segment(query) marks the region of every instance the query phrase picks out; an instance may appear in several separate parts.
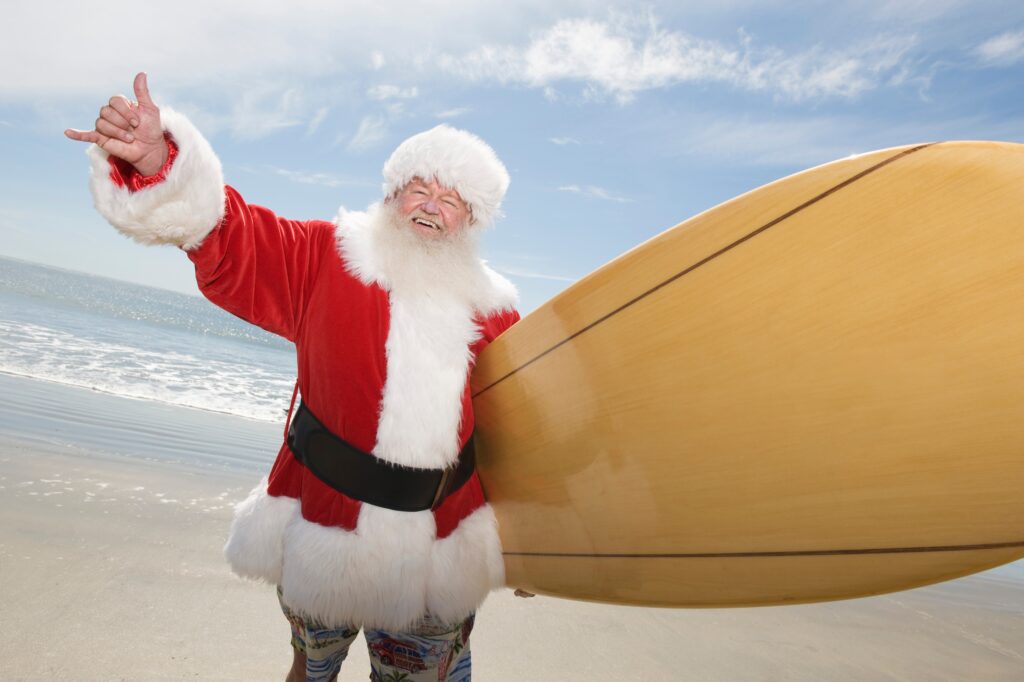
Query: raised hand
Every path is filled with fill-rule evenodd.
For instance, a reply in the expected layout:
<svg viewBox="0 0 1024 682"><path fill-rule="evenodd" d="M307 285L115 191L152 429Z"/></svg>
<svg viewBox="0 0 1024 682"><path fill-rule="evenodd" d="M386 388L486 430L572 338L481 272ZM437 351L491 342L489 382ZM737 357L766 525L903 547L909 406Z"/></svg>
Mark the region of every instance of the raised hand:
<svg viewBox="0 0 1024 682"><path fill-rule="evenodd" d="M150 97L146 73L138 73L135 78L133 87L137 102L132 102L120 95L112 97L107 105L101 108L93 131L66 129L64 134L70 139L97 144L110 154L131 164L143 175L152 175L158 172L166 162L168 150L161 126L159 109Z"/></svg>

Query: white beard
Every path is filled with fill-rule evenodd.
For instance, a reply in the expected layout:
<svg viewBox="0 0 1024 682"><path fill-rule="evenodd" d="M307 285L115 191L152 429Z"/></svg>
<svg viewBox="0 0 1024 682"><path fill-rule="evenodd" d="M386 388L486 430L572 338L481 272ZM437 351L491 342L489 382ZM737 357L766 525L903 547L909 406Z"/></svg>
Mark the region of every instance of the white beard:
<svg viewBox="0 0 1024 682"><path fill-rule="evenodd" d="M363 234L367 254L372 254L374 280L389 293L389 327L385 348L387 371L380 407L380 420L373 455L392 463L410 467L440 468L454 463L459 451L459 428L462 418L463 397L472 356L470 348L480 335L474 302L487 282L486 272L476 254L476 239L467 231L440 233L436 239L420 233L388 203L370 207Z"/></svg>
<svg viewBox="0 0 1024 682"><path fill-rule="evenodd" d="M416 298L423 296L468 302L487 281L478 256L478 237L475 231L467 226L456 231L443 233L439 238L431 238L417 232L399 212L394 204L388 202L372 206L369 211L369 225L377 269L383 279L381 283L392 292L403 297Z"/></svg>

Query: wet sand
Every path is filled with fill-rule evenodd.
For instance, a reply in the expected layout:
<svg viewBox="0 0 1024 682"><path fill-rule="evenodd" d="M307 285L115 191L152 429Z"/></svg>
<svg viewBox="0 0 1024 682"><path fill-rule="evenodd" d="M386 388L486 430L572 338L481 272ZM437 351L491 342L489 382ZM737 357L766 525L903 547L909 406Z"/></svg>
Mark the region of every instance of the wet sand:
<svg viewBox="0 0 1024 682"><path fill-rule="evenodd" d="M3 680L209 680L282 680L290 658L287 625L278 610L272 588L232 577L220 554L234 503L243 498L268 464L280 428L234 418L126 400L5 377L0 385L0 541L0 660ZM520 599L505 591L494 593L479 614L472 642L476 678L491 680L1024 680L1024 565L1019 563L940 585L878 597L814 605L748 609L669 610L619 607L546 598ZM365 680L369 671L365 649L357 641L340 679ZM250 458L230 449L238 432L250 432ZM222 458L193 455L196 439L224 454ZM31 411L44 408L50 416L45 430L31 423ZM102 443L127 440L130 447L103 447Z"/></svg>

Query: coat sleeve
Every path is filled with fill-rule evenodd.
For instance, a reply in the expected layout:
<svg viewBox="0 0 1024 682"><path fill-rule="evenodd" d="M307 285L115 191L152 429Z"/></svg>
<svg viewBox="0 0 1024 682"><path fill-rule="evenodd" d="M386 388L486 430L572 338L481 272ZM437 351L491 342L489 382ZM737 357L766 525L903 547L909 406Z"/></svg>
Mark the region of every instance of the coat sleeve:
<svg viewBox="0 0 1024 682"><path fill-rule="evenodd" d="M214 303L239 317L290 340L296 340L321 260L321 255L332 248L333 224L319 221L302 222L283 219L264 207L248 205L234 188L226 187L226 212L219 226L210 233L199 246L187 252L195 266L197 282L202 293Z"/></svg>
<svg viewBox="0 0 1024 682"><path fill-rule="evenodd" d="M184 249L195 266L198 287L211 302L248 321L291 340L296 338L307 299L325 242L334 238L331 223L290 221L278 217L267 209L247 204L237 191L224 185L221 164L207 141L184 116L165 108L160 116L173 153L158 175L145 179L95 145L88 150L92 165L90 185L97 209L118 231L143 244L171 244Z"/></svg>

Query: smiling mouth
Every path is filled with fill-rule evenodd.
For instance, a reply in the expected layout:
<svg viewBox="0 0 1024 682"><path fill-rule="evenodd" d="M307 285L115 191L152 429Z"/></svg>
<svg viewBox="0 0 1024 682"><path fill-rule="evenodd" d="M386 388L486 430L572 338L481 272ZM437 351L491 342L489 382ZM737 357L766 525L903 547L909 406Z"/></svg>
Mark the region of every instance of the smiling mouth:
<svg viewBox="0 0 1024 682"><path fill-rule="evenodd" d="M419 217L415 217L412 219L415 224L420 225L439 232L441 231L441 227L436 223L427 219Z"/></svg>

